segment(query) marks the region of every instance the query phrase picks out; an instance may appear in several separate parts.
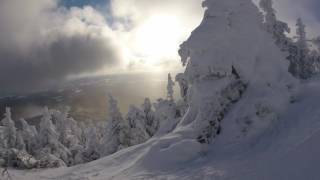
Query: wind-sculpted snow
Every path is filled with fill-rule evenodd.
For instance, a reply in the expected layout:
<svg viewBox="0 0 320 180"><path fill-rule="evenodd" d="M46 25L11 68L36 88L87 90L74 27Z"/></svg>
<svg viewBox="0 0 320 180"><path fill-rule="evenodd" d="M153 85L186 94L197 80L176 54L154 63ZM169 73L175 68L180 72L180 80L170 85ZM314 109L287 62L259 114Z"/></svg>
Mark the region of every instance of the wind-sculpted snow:
<svg viewBox="0 0 320 180"><path fill-rule="evenodd" d="M182 44L179 52L182 62L186 67L185 73L176 76L181 89L183 99L180 104L175 102L172 97L173 84L172 77L168 75L168 99L159 99L154 105L153 112L150 101L146 100L141 110L133 106L125 119L121 116L115 99L110 98L110 104L111 120L109 125L107 138L103 141L106 148L112 147L114 153L102 159L70 168L64 168L41 171L34 174L24 171L14 171L16 178L24 177L26 179L66 179L77 180L81 179L100 180L140 180L144 179L153 180L163 179L170 180L233 180L263 179L282 180L318 180L320 176L318 170L320 159L317 153L320 149L318 141L320 137L319 108L320 96L318 92L320 88L320 81L316 79L299 84L288 71L289 64L286 60L286 56L277 45L273 36L266 30L262 15L251 0L207 0L202 4L206 9L203 21L192 33L188 40ZM91 135L97 131L91 131Z"/></svg>
<svg viewBox="0 0 320 180"><path fill-rule="evenodd" d="M180 54L183 62L186 66L185 76L187 77L190 85L189 90L189 94L191 94L190 107L186 115L181 122L180 126L189 126L190 131L194 132L203 130L200 124L207 123L205 119L212 120L212 111L218 113L225 110L219 102L223 102L225 97L221 96L224 92L226 87L231 84L236 79L247 85L247 94L245 91L245 96L249 96L250 101L238 115L239 121L246 121L251 124L259 124L262 120L269 122L276 118L277 114L288 104L292 91L296 83L288 71L288 64L285 59L285 55L276 45L270 34L263 29L263 18L257 7L249 0L241 0L237 1L227 0L222 1L218 0L207 0L203 4L207 9L203 20L199 27L194 30L188 40L181 45Z"/></svg>
<svg viewBox="0 0 320 180"><path fill-rule="evenodd" d="M319 105L320 97L319 93L320 87L320 82L318 79L301 85L304 86L297 95L296 103L289 105L276 122L264 132L254 138L240 138L238 133L236 119L238 112L244 109L240 106L245 106L249 99L248 96L244 96L239 102L239 106L231 110L222 122L222 127L228 127L218 136L213 144L204 146L200 144L193 139L187 138L176 133L154 138L143 144L125 149L105 158L90 163L69 168L64 168L34 172L10 170L11 174L15 179L32 180L71 180L141 180L145 179L152 180L157 180L161 179L170 180L241 180L256 179L289 180L299 180L303 179L312 180L318 180L320 176L317 169L320 165L320 159L317 155L320 150L320 145L318 141L320 137L320 123L319 119L320 115Z"/></svg>

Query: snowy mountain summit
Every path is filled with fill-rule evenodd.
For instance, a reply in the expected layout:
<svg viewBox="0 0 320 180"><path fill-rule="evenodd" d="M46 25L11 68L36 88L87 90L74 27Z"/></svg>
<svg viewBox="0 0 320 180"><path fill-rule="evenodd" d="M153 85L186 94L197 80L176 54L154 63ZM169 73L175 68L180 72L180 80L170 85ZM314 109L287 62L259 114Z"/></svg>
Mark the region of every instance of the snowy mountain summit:
<svg viewBox="0 0 320 180"><path fill-rule="evenodd" d="M67 168L29 171L13 171L16 179L30 179L107 180L127 180L157 179L184 180L296 180L316 180L320 179L318 168L320 164L318 153L320 149L320 98L319 94L320 86L320 80L316 78L312 80L300 82L288 71L289 65L286 53L277 45L273 36L265 27L265 17L258 7L250 0L207 0L202 3L206 11L202 22L192 33L188 40L183 43L179 51L182 62L186 67L185 72L176 77L182 90L182 95L187 105L186 111L177 124L171 123L169 114L166 123L160 123L161 132L155 133L153 137L142 144L125 148L111 155L92 162ZM143 117L141 112L132 108L130 112L131 116ZM134 133L138 137L146 137L141 133ZM139 123L134 129L142 129Z"/></svg>

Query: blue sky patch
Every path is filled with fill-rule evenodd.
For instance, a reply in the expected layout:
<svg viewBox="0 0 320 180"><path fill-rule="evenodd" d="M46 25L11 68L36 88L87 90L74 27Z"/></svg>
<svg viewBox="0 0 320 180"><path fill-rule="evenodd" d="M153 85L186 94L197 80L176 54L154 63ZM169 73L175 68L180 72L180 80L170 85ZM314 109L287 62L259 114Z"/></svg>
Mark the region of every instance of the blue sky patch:
<svg viewBox="0 0 320 180"><path fill-rule="evenodd" d="M61 4L66 7L68 8L76 6L77 7L82 7L88 5L95 7L106 7L107 5L110 1L111 0L61 0Z"/></svg>

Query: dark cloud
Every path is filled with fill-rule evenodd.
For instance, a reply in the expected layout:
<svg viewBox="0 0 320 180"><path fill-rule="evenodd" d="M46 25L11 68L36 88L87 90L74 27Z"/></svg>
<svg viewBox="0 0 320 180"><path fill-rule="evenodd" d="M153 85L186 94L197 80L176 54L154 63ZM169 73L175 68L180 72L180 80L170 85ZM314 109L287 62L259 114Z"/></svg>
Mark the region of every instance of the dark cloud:
<svg viewBox="0 0 320 180"><path fill-rule="evenodd" d="M14 49L5 52L0 50L0 82L3 86L3 91L24 89L22 90L31 90L58 82L70 75L74 75L93 72L107 65L114 65L118 59L115 49L111 46L103 39L82 35L74 35L70 37L63 36L58 37L56 41L42 47L32 47L31 51L26 55L14 51Z"/></svg>
<svg viewBox="0 0 320 180"><path fill-rule="evenodd" d="M99 26L105 22L102 21L97 23L96 13L91 9L83 11L80 9L74 9L72 13L69 10L58 8L55 0L31 0L27 2L16 0L1 0L0 4L0 85L1 83L0 93L11 92L25 92L31 91L61 82L69 76L95 72L103 68L107 68L116 64L120 61L118 50L114 44L112 38L103 34L103 27L96 26L95 24L100 23ZM18 12L21 7L27 8Z"/></svg>

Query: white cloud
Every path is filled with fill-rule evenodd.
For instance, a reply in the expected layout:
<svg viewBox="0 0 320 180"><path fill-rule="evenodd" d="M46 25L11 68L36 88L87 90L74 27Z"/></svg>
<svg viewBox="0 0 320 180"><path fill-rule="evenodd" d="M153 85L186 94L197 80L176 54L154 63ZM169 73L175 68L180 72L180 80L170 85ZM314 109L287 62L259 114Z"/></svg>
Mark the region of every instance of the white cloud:
<svg viewBox="0 0 320 180"><path fill-rule="evenodd" d="M127 61L131 68L138 70L150 70L154 71L156 68L160 69L164 67L168 70L179 67L180 64L177 52L181 43L188 37L193 29L196 28L201 21L204 11L201 6L201 0L135 0L112 0L111 3L112 15L117 20L115 23L115 29L119 30L122 38L123 46L126 50ZM132 66L132 64L136 64L136 66Z"/></svg>
<svg viewBox="0 0 320 180"><path fill-rule="evenodd" d="M1 91L20 91L31 90L54 84L63 80L72 75L77 75L85 73L94 73L103 67L112 67L122 61L120 51L112 31L106 24L104 19L99 12L90 7L66 9L58 7L56 0L31 0L27 1L13 0L0 0L0 84L4 85Z"/></svg>
<svg viewBox="0 0 320 180"><path fill-rule="evenodd" d="M76 8L66 9L58 6L58 0L30 0L26 1L14 0L0 0L0 84L6 84L7 89L21 89L21 87L34 87L63 80L69 76L91 73L103 72L112 73L136 71L172 71L181 68L177 52L180 45L201 22L204 11L201 6L201 0L111 0L111 22L107 23L102 13L89 6L82 8ZM309 31L313 35L317 34L320 26L316 18L315 13L311 11L310 7L316 0L276 0L275 4L279 17L294 26L296 17L302 17L309 27Z"/></svg>

